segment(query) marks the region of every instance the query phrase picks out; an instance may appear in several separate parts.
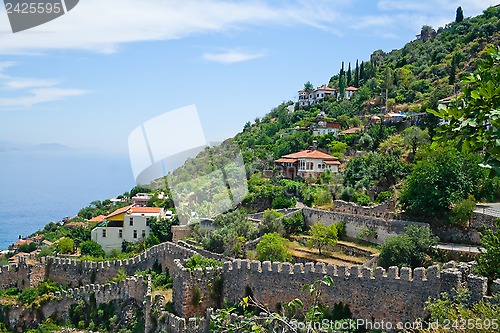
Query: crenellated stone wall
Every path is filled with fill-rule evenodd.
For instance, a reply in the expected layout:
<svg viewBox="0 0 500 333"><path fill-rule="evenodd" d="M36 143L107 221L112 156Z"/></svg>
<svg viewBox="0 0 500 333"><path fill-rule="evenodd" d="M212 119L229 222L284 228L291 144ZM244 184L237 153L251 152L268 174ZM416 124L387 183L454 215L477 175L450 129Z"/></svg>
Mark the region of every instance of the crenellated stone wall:
<svg viewBox="0 0 500 333"><path fill-rule="evenodd" d="M306 224L309 226L317 222L321 222L328 226L328 225L340 222L344 222L346 226L346 235L348 239L358 239L358 234L366 228L373 229L376 231L376 237L368 240L371 242L379 245L383 244L388 237L403 233L406 226L413 225L424 226L429 227L429 224L400 220L387 220L380 218L362 215L355 215L331 211L322 210L310 208L303 208L303 212Z"/></svg>
<svg viewBox="0 0 500 333"><path fill-rule="evenodd" d="M172 297L174 306L175 313L180 316L187 318L197 316L203 316L207 308L220 306L221 295L222 289L218 290L219 284L222 288L222 267L217 268L195 269L192 271L184 267L180 260L176 259L174 270L172 271L173 283Z"/></svg>
<svg viewBox="0 0 500 333"><path fill-rule="evenodd" d="M9 328L17 332L22 332L29 328L34 328L46 319L50 317L56 320L66 321L68 318L70 307L82 300L87 303L91 303L91 298L95 299L96 305L105 304L114 302L118 305L124 302L133 301L136 307L143 305L148 288L148 280L141 276L133 276L121 282L102 285L96 284L87 285L84 287L69 289L54 293L51 298L45 302L38 308L33 309L22 305L13 305L7 312L8 318L4 321L9 324ZM117 312L121 311L118 307Z"/></svg>

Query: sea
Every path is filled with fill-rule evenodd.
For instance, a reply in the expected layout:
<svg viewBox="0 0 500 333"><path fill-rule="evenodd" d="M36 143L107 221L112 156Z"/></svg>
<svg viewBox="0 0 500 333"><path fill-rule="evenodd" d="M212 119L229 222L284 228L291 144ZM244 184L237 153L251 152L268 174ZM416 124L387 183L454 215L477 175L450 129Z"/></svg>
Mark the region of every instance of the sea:
<svg viewBox="0 0 500 333"><path fill-rule="evenodd" d="M127 154L120 154L68 151L8 151L0 153L0 250L4 250L17 241L21 237L25 237L44 227L48 223L52 221L57 222L66 217L74 217L80 209L89 205L92 201L109 199L129 191L135 185L129 159Z"/></svg>

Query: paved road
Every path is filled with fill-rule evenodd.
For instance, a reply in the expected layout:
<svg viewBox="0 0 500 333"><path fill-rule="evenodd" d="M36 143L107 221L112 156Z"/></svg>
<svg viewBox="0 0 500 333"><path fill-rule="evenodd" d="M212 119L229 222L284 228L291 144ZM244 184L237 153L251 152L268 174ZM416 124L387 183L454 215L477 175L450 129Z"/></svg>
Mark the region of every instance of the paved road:
<svg viewBox="0 0 500 333"><path fill-rule="evenodd" d="M473 211L480 213L500 218L500 203L482 203L476 205L476 209Z"/></svg>
<svg viewBox="0 0 500 333"><path fill-rule="evenodd" d="M477 253L481 253L479 247L475 246L464 245L454 244L441 243L436 246L436 248L444 250L455 251L468 252Z"/></svg>

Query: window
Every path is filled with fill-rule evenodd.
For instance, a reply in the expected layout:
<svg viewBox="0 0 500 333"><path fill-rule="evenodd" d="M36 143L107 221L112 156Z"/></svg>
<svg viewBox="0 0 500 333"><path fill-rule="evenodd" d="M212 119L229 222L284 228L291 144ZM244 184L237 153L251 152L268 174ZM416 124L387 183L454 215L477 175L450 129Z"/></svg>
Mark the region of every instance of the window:
<svg viewBox="0 0 500 333"><path fill-rule="evenodd" d="M142 238L145 238L146 236L146 231L144 230L142 230Z"/></svg>
<svg viewBox="0 0 500 333"><path fill-rule="evenodd" d="M133 238L136 239L137 239L137 230L134 230L133 233Z"/></svg>
<svg viewBox="0 0 500 333"><path fill-rule="evenodd" d="M133 226L133 217L130 217L129 220L130 226Z"/></svg>
<svg viewBox="0 0 500 333"><path fill-rule="evenodd" d="M102 237L105 238L106 238L106 229L103 229L102 232Z"/></svg>
<svg viewBox="0 0 500 333"><path fill-rule="evenodd" d="M149 226L150 219L148 216L146 219L146 226Z"/></svg>
<svg viewBox="0 0 500 333"><path fill-rule="evenodd" d="M118 234L119 238L123 238L123 230L121 229L119 229L119 236Z"/></svg>

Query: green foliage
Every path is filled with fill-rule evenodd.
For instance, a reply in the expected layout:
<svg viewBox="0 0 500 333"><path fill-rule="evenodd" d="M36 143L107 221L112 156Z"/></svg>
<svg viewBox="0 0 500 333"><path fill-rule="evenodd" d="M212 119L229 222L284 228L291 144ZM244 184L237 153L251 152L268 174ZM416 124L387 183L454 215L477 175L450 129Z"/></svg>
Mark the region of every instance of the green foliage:
<svg viewBox="0 0 500 333"><path fill-rule="evenodd" d="M32 252L37 249L36 243L32 242L30 243L24 243L20 245L18 251L21 252L28 253Z"/></svg>
<svg viewBox="0 0 500 333"><path fill-rule="evenodd" d="M72 252L74 248L74 242L71 238L65 237L63 238L61 238L57 244L57 249L59 253L66 254Z"/></svg>
<svg viewBox="0 0 500 333"><path fill-rule="evenodd" d="M105 256L106 254L101 245L94 241L89 240L84 242L80 245L81 251L82 256L87 255L85 256L90 256L98 258L101 257L101 258Z"/></svg>
<svg viewBox="0 0 500 333"><path fill-rule="evenodd" d="M338 234L336 225L332 224L327 227L322 222L317 222L311 226L309 232L310 238L307 243L307 247L312 247L318 249L320 256L322 253L322 249L326 246L333 246L337 243L338 239Z"/></svg>
<svg viewBox="0 0 500 333"><path fill-rule="evenodd" d="M498 130L500 123L500 47L490 47L486 54L486 59L478 61L477 68L473 75L468 76L464 81L463 93L452 101L448 107L442 106L437 110L427 110L432 114L448 122L436 129L438 134L432 139L436 141L433 146L443 142L454 142L464 153L473 152L486 152L483 156L483 166L491 170L492 174L496 173L500 175L500 134Z"/></svg>
<svg viewBox="0 0 500 333"><path fill-rule="evenodd" d="M185 267L191 270L198 268L204 269L208 267L212 267L214 268L221 267L223 263L217 260L210 258L205 257L199 254L195 254L189 258L185 263Z"/></svg>
<svg viewBox="0 0 500 333"><path fill-rule="evenodd" d="M405 227L405 233L400 235L389 237L382 246L381 252L379 256L379 264L383 267L387 268L391 266L406 267L419 267L424 266L429 263L429 257L434 254L434 247L438 242L438 238L434 236L429 228L412 225Z"/></svg>
<svg viewBox="0 0 500 333"><path fill-rule="evenodd" d="M126 280L128 276L127 275L124 268L120 268L122 269L119 269L116 276L111 279L111 282L115 282L117 283L122 282Z"/></svg>
<svg viewBox="0 0 500 333"><path fill-rule="evenodd" d="M382 191L384 192L380 192L377 196L375 202L379 204L384 202L394 197L394 194L390 191Z"/></svg>
<svg viewBox="0 0 500 333"><path fill-rule="evenodd" d="M477 259L477 265L476 272L481 275L487 277L491 281L500 278L500 219L497 219L496 222L498 228L497 231L487 230L481 235L481 246L485 249Z"/></svg>
<svg viewBox="0 0 500 333"><path fill-rule="evenodd" d="M282 223L284 227L287 234L289 235L293 235L301 233L306 230L305 220L304 216L301 210L297 212L293 213L292 216L283 218Z"/></svg>
<svg viewBox="0 0 500 333"><path fill-rule="evenodd" d="M427 129L423 130L415 126L411 126L403 131L403 137L406 144L411 147L411 151L413 155L415 155L418 147L426 144L430 143L430 137Z"/></svg>
<svg viewBox="0 0 500 333"><path fill-rule="evenodd" d="M38 308L42 302L44 302L47 298L46 296L51 293L53 293L62 289L59 285L49 280L44 280L46 281L41 282L37 288L26 288L20 293L17 295L18 301L26 305L34 308Z"/></svg>
<svg viewBox="0 0 500 333"><path fill-rule="evenodd" d="M360 194L356 195L356 203L361 206L368 206L371 204L371 200L369 196L366 193L362 192Z"/></svg>
<svg viewBox="0 0 500 333"><path fill-rule="evenodd" d="M172 225L178 225L179 223L177 219L159 219L159 220L155 217L151 217L149 222L149 226L152 234L158 239L159 243L167 242L168 241L172 241Z"/></svg>
<svg viewBox="0 0 500 333"><path fill-rule="evenodd" d="M472 195L469 195L467 199L461 200L454 204L450 214L449 220L451 224L465 225L469 220L476 206L476 201Z"/></svg>
<svg viewBox="0 0 500 333"><path fill-rule="evenodd" d="M259 234L262 235L269 233L273 233L276 232L282 236L286 233L282 222L284 214L280 212L273 210L266 210L264 213L262 222L259 227Z"/></svg>
<svg viewBox="0 0 500 333"><path fill-rule="evenodd" d="M371 227L363 227L359 233L357 235L358 238L368 241L372 241L374 239L378 237L377 232L375 228Z"/></svg>
<svg viewBox="0 0 500 333"><path fill-rule="evenodd" d="M257 248L258 260L264 261L268 260L274 262L291 262L292 257L288 249L289 241L278 234L279 233L274 232L263 235L261 241L257 244Z"/></svg>
<svg viewBox="0 0 500 333"><path fill-rule="evenodd" d="M464 199L471 195L477 198L480 184L485 177L483 170L478 166L479 158L473 154L460 152L451 147L446 147L435 150L429 150L417 156L418 161L408 177L404 186L400 194L400 202L403 208L408 213L417 217L438 219L444 217L451 209L452 204Z"/></svg>

